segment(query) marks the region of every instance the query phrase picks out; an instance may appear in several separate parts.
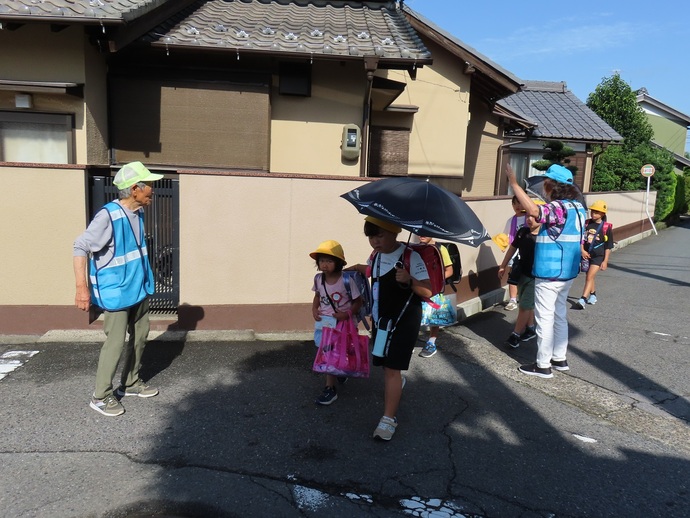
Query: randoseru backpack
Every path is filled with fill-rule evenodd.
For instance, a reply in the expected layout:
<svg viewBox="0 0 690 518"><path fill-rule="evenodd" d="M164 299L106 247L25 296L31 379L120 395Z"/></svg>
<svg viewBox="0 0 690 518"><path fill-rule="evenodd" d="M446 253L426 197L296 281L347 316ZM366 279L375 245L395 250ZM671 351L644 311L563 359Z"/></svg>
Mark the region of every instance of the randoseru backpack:
<svg viewBox="0 0 690 518"><path fill-rule="evenodd" d="M354 283L357 287L362 299L362 305L359 312L356 316L358 322L362 322L366 329L370 331L370 326L367 318L371 316L372 304L372 299L371 288L368 279L362 274L356 271L349 271L343 270L344 284L349 298L352 302L352 294L351 283Z"/></svg>
<svg viewBox="0 0 690 518"><path fill-rule="evenodd" d="M453 271L452 276L445 278L445 284L450 285L453 291L457 292L455 285L461 281L462 275L462 269L460 253L456 244L449 242L437 242L436 244L437 248L443 245L447 250L452 263Z"/></svg>
<svg viewBox="0 0 690 518"><path fill-rule="evenodd" d="M410 273L410 260L412 251L417 252L420 256L426 267L430 280L432 296L436 295L443 292L445 287L445 282L444 269L441 255L438 249L433 245L421 244L413 244L407 243L403 255L403 267ZM371 277L371 265L373 265L376 259L376 252L372 252L369 259L369 266L367 270L367 275ZM433 302L430 298L422 297L422 300L435 308L441 307Z"/></svg>
<svg viewBox="0 0 690 518"><path fill-rule="evenodd" d="M431 286L432 296L436 295L443 292L445 288L445 270L440 252L436 246L424 244L407 244L403 256L403 263L406 270L410 273L410 264L411 252L414 251L418 253L422 259L427 269ZM424 299L427 303L432 301Z"/></svg>

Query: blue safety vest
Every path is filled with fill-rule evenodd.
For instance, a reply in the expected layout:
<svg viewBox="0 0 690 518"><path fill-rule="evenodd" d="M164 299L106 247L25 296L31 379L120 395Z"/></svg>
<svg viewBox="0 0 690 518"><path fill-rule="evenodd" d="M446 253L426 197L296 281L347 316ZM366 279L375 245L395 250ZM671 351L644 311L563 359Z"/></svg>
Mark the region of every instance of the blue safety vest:
<svg viewBox="0 0 690 518"><path fill-rule="evenodd" d="M552 280L567 280L575 278L578 274L581 256L581 245L583 237L583 231L586 212L582 204L576 201L560 201L566 212L566 218L564 227L560 235L555 237L550 234L548 226L542 225L536 239L533 272L534 277Z"/></svg>
<svg viewBox="0 0 690 518"><path fill-rule="evenodd" d="M135 305L154 292L155 287L153 273L149 263L144 234L143 210L140 218L138 231L139 235L139 243L125 211L120 205L111 201L100 210L107 210L113 230L114 256L105 264L97 267L95 259L91 256L90 265L91 294L93 303L108 311L118 311Z"/></svg>

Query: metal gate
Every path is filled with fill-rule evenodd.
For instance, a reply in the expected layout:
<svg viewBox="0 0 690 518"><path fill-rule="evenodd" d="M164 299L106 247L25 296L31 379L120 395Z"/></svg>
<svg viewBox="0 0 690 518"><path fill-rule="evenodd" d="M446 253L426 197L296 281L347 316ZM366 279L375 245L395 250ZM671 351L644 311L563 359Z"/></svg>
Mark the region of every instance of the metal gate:
<svg viewBox="0 0 690 518"><path fill-rule="evenodd" d="M154 197L150 206L145 208L145 238L155 282L155 294L149 298L151 312L158 314L176 314L179 301L179 180L165 178L154 183ZM108 202L117 198L118 189L113 185L113 177L90 177L91 195L91 217Z"/></svg>

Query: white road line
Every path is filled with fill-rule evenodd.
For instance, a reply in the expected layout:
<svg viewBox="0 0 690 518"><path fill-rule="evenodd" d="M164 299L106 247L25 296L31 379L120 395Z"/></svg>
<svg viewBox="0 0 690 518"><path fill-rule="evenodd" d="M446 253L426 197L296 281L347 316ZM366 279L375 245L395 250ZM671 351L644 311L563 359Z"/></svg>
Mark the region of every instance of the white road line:
<svg viewBox="0 0 690 518"><path fill-rule="evenodd" d="M32 357L40 351L8 351L0 355L0 381L9 374L27 362Z"/></svg>

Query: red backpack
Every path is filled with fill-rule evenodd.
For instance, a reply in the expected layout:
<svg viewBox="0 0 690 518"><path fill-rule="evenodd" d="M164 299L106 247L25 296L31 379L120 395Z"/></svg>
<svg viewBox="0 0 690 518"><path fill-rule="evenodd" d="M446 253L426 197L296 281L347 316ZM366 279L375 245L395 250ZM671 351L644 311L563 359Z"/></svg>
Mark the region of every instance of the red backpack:
<svg viewBox="0 0 690 518"><path fill-rule="evenodd" d="M417 252L420 256L424 263L428 272L431 286L432 296L436 295L443 292L446 284L445 274L445 270L440 252L436 246L419 243L420 244L410 244L408 243L403 253L403 265L406 271L410 273L410 260L412 251ZM440 307L428 298L422 297L423 301L436 308ZM373 265L376 253L372 252L369 263ZM367 276L371 278L371 272L368 268Z"/></svg>

